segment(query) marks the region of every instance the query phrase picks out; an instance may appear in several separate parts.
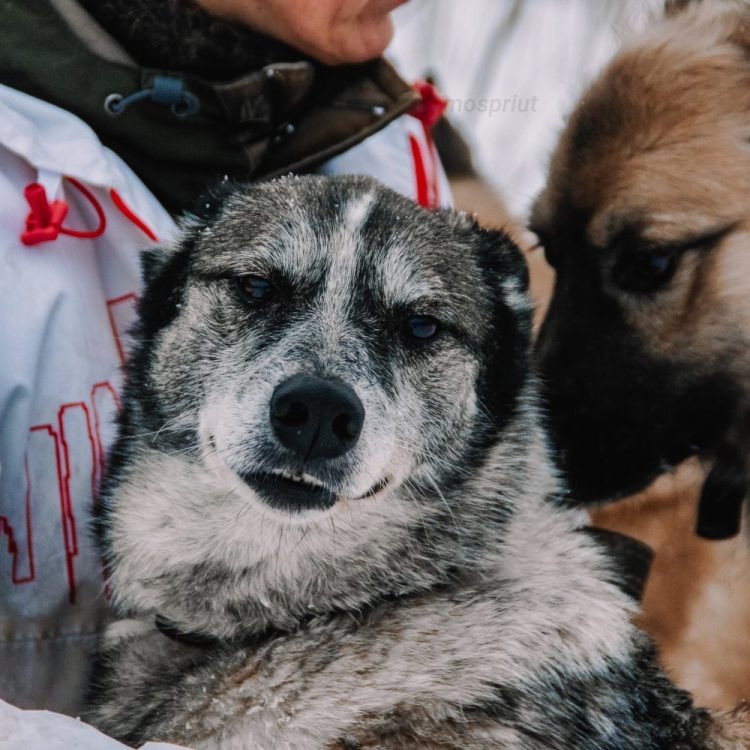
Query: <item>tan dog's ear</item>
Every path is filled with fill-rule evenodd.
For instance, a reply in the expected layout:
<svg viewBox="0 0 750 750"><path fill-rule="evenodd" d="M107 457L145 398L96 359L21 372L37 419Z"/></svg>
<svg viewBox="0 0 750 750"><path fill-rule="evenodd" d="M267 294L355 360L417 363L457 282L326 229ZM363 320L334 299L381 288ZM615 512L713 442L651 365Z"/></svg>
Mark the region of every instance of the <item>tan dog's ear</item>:
<svg viewBox="0 0 750 750"><path fill-rule="evenodd" d="M664 10L665 16L670 17L676 16L678 14L688 7L701 2L701 0L666 0Z"/></svg>
<svg viewBox="0 0 750 750"><path fill-rule="evenodd" d="M741 48L746 56L750 53L750 3L746 0L727 0L712 2L704 2L704 0L665 0L664 13L667 18L673 18L690 9L702 6L706 8L706 15L696 22L702 24L713 17L726 16L727 22L725 23L726 33L724 41Z"/></svg>

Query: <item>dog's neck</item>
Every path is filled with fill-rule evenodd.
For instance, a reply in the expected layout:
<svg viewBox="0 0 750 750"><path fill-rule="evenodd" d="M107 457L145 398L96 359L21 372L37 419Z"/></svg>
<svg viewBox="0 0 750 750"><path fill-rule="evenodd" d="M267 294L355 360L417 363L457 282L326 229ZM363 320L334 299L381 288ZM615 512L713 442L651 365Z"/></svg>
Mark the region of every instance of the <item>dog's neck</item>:
<svg viewBox="0 0 750 750"><path fill-rule="evenodd" d="M235 77L273 62L300 60L302 55L283 44L263 36L245 27L216 18L198 6L193 0L79 0L93 18L142 66L179 71L199 75L210 80L221 80Z"/></svg>

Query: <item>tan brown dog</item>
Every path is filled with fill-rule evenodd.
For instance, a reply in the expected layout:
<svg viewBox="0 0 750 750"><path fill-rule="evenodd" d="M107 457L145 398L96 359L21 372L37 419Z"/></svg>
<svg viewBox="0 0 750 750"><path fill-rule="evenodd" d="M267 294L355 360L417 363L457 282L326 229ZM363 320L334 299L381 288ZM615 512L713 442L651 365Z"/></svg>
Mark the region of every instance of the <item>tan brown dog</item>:
<svg viewBox="0 0 750 750"><path fill-rule="evenodd" d="M597 523L631 534L653 545L657 557L646 595L644 621L660 642L665 660L679 682L716 707L750 698L750 557L745 536L724 542L706 543L693 535L696 519L704 537L727 538L738 528L740 507L748 489L750 370L750 3L733 0L670 3L668 18L616 57L582 99L566 127L552 161L548 185L535 206L532 222L557 273L556 287L539 342L540 367L549 389L551 424L574 501L593 503L626 497L694 454L711 467L707 476L695 462L662 479L647 492L595 512Z"/></svg>

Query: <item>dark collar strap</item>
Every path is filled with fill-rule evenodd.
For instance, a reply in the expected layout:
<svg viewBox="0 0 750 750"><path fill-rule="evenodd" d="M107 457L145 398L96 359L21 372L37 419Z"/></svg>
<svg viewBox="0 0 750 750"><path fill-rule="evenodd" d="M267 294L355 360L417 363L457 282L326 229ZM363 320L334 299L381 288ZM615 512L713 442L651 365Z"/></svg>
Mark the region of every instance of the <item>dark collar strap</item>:
<svg viewBox="0 0 750 750"><path fill-rule="evenodd" d="M736 536L740 531L745 500L750 499L750 469L746 443L750 438L744 438L744 432L750 432L750 429L743 425L740 431L740 439L728 439L719 446L715 454L712 468L702 488L698 510L696 531L698 535L706 539L718 541Z"/></svg>
<svg viewBox="0 0 750 750"><path fill-rule="evenodd" d="M192 647L206 649L217 648L227 643L213 636L180 630L175 624L160 615L157 615L154 622L156 627L161 633L180 644Z"/></svg>
<svg viewBox="0 0 750 750"><path fill-rule="evenodd" d="M652 549L647 545L633 538L615 531L594 527L586 527L580 530L601 545L606 551L613 565L613 571L617 577L612 582L636 601L641 601L652 563L654 554Z"/></svg>

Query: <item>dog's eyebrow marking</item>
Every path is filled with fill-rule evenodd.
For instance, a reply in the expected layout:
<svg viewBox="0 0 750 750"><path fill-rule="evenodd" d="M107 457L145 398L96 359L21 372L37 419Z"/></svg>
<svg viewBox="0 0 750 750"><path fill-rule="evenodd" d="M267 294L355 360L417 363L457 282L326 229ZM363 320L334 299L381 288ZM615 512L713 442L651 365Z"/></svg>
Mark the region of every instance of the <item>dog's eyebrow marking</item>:
<svg viewBox="0 0 750 750"><path fill-rule="evenodd" d="M415 259L411 258L401 243L394 243L388 247L386 256L382 265L380 282L385 306L393 308L408 308L420 299L441 297L443 290L443 284L441 278L428 278L424 270L419 267Z"/></svg>
<svg viewBox="0 0 750 750"><path fill-rule="evenodd" d="M369 191L353 198L343 209L336 228L326 242L330 243L330 257L326 287L326 295L331 303L346 300L348 305L349 295L346 291L351 289L358 264L358 253L362 228L374 202L374 194Z"/></svg>

